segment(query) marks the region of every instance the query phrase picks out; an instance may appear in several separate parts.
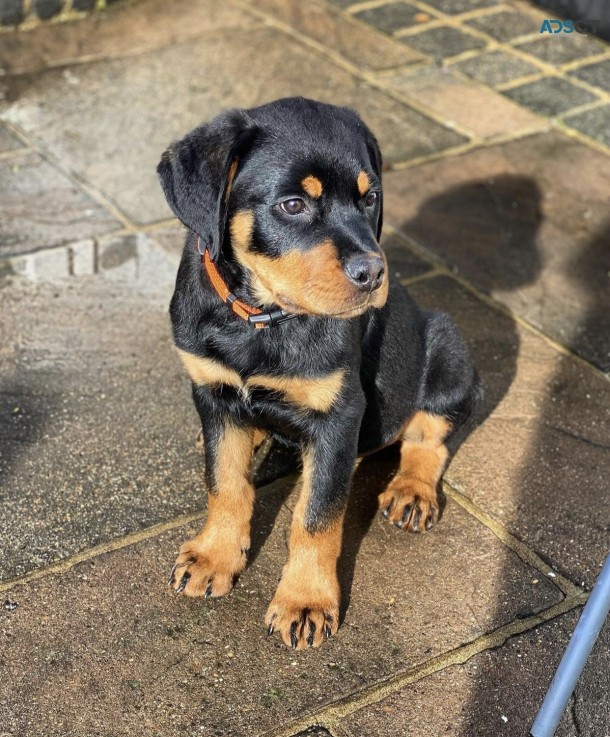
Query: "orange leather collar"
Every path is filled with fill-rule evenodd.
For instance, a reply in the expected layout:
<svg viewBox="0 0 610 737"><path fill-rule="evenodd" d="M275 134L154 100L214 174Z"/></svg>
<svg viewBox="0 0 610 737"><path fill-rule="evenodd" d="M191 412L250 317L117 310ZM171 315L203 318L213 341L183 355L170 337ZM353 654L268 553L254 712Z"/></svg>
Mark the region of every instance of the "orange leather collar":
<svg viewBox="0 0 610 737"><path fill-rule="evenodd" d="M218 271L209 254L207 247L202 248L199 236L197 246L204 269L214 289L222 301L227 304L236 315L245 320L256 329L262 329L271 327L298 316L280 309L264 312L257 308L249 305L239 299L231 292Z"/></svg>

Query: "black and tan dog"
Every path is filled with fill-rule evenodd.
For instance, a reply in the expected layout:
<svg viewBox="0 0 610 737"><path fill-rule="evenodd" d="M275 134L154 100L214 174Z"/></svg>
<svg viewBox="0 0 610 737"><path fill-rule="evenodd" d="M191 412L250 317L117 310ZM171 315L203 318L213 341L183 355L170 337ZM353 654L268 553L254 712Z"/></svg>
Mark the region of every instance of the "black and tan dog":
<svg viewBox="0 0 610 737"><path fill-rule="evenodd" d="M467 350L451 321L444 314L420 311L401 286L389 278L386 260L378 242L382 225L381 155L375 138L354 111L301 98L289 98L249 110L231 110L198 128L164 152L158 171L167 200L175 214L189 229L170 309L175 343L193 384L193 398L203 425L209 502L207 521L202 532L182 546L169 580L174 589L190 596L218 597L228 593L247 563L254 496L251 474L252 449L261 431L300 446L303 466L302 491L293 515L288 560L266 618L270 634L276 630L292 648L316 646L336 631L339 621L337 562L341 547L342 523L356 457L397 442L402 450L399 471L380 498L381 509L402 529L414 532L429 530L438 519L437 486L447 458L446 439L470 412L476 381Z"/></svg>

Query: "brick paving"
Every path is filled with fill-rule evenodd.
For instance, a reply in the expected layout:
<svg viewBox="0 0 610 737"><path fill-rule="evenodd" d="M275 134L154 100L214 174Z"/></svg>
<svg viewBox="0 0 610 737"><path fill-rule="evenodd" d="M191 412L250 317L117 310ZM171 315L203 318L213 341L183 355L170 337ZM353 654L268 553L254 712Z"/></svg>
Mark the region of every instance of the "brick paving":
<svg viewBox="0 0 610 737"><path fill-rule="evenodd" d="M610 46L590 36L541 36L543 12L517 0L390 0L256 0L138 0L78 19L67 4L41 3L38 16L63 8L59 23L26 22L25 29L0 31L0 537L3 542L0 569L0 737L52 736L197 735L478 737L526 734L610 544L609 444L610 184ZM445 512L438 530L421 537L403 535L375 513L375 495L396 466L391 452L363 461L356 470L339 570L342 587L342 627L320 650L294 653L264 633L263 617L286 556L286 535L298 486L292 455L265 447L257 459L258 494L252 562L229 597L208 603L171 596L163 582L178 545L196 530L205 515L201 455L196 446L197 424L186 381L172 351L167 308L184 235L163 201L154 170L167 143L229 106L250 106L293 93L357 108L378 136L386 160L384 245L392 268L422 306L449 311L463 332L486 387L486 397L444 476ZM556 734L560 737L610 736L610 626L606 625Z"/></svg>

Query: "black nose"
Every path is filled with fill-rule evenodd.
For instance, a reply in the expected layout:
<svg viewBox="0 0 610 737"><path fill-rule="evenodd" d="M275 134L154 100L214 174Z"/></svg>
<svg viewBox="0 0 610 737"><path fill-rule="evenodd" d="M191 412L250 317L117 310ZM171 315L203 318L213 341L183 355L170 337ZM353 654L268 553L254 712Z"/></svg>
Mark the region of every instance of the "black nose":
<svg viewBox="0 0 610 737"><path fill-rule="evenodd" d="M380 256L374 255L359 255L351 258L346 264L345 269L347 274L350 279L360 290L371 292L380 287L383 281L384 273L384 261Z"/></svg>

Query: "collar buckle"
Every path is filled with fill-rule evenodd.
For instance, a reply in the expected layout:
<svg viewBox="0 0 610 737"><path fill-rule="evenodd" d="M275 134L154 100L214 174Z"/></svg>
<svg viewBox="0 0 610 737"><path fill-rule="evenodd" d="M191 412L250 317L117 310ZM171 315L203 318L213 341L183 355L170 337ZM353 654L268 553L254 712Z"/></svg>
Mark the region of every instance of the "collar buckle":
<svg viewBox="0 0 610 737"><path fill-rule="evenodd" d="M262 328L268 328L288 321L298 316L297 314L292 313L288 313L281 309L277 309L259 314L251 315L248 318L248 322L255 327Z"/></svg>

